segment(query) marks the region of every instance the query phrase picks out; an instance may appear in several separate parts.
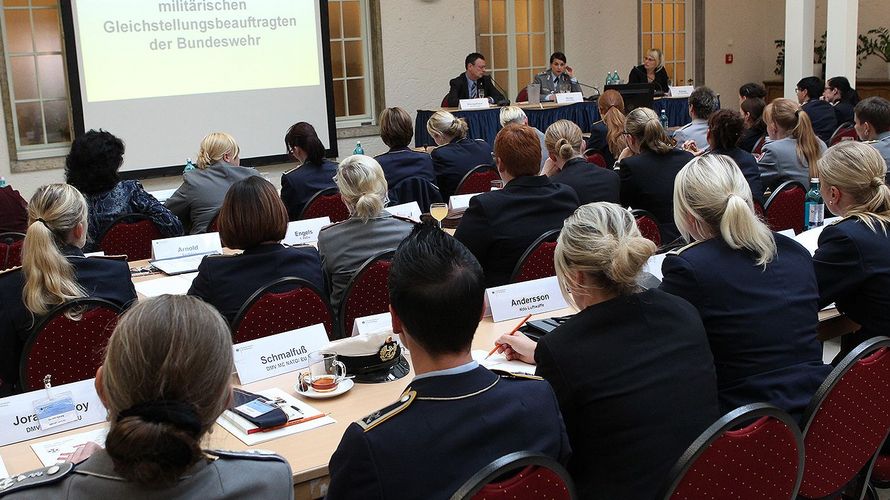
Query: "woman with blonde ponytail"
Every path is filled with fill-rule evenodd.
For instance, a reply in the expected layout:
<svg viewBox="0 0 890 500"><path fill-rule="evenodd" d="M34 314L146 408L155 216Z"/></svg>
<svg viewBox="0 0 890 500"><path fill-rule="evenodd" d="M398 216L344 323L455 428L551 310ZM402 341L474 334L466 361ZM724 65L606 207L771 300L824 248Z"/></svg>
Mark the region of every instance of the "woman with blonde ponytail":
<svg viewBox="0 0 890 500"><path fill-rule="evenodd" d="M488 143L481 139L472 139L468 137L468 126L465 119L456 117L447 111L442 110L434 113L427 123L427 131L438 146L430 153L437 180L437 184L445 201L455 192L460 181L468 171L479 165L493 165L492 148Z"/></svg>
<svg viewBox="0 0 890 500"><path fill-rule="evenodd" d="M575 190L581 204L603 201L619 203L620 179L613 170L600 168L587 162L581 153L582 139L580 127L572 121L561 119L549 126L545 134L545 143L549 156L545 162L544 172L553 182L567 185Z"/></svg>
<svg viewBox="0 0 890 500"><path fill-rule="evenodd" d="M767 126L767 132L770 140L764 144L761 155L758 159L761 175L761 180L765 188L773 188L788 180L795 180L808 187L811 178L819 176L816 170L818 161L827 148L824 142L815 134L808 114L796 103L788 99L776 99L764 108L763 119Z"/></svg>
<svg viewBox="0 0 890 500"><path fill-rule="evenodd" d="M698 309L706 329L716 369L721 413L755 402L769 402L799 418L829 370L822 362L822 346L815 336L818 317L816 279L809 263L809 252L792 239L772 232L755 214L750 187L732 157L709 153L690 161L677 176L674 187L674 210L675 220L684 238L693 243L667 254L662 266L663 278L661 290L685 299Z"/></svg>
<svg viewBox="0 0 890 500"><path fill-rule="evenodd" d="M92 257L86 259L82 251L87 236L88 216L86 201L79 191L67 184L50 184L39 188L31 199L28 208L28 226L23 245L21 268L14 268L0 273L0 395L18 391L18 363L24 343L32 333L39 319L55 306L77 298L89 296L109 300L126 307L137 298L125 259Z"/></svg>
<svg viewBox="0 0 890 500"><path fill-rule="evenodd" d="M879 152L869 145L852 141L844 141L830 148L819 163L822 184L821 191L827 208L844 219L825 227L819 237L819 245L813 258L822 306L835 302L839 310L861 327L857 332L842 336L842 355L863 341L878 335L886 335L890 330L890 266L890 189L885 182L887 167Z"/></svg>

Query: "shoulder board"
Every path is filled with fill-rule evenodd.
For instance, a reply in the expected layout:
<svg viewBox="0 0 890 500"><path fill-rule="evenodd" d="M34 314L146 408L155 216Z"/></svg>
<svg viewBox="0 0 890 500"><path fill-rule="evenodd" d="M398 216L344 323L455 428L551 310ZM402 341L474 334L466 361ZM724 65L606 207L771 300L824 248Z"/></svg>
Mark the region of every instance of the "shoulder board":
<svg viewBox="0 0 890 500"><path fill-rule="evenodd" d="M678 129L676 130L682 130L691 126L692 124L692 122L691 122L684 125Z"/></svg>
<svg viewBox="0 0 890 500"><path fill-rule="evenodd" d="M205 454L212 460L221 459L243 459L261 461L274 461L287 462L284 458L272 451L261 449L250 449L241 451L225 450L206 450Z"/></svg>
<svg viewBox="0 0 890 500"><path fill-rule="evenodd" d="M292 172L296 171L299 168L297 167L290 169L282 173L284 174L281 175L287 175Z"/></svg>
<svg viewBox="0 0 890 500"><path fill-rule="evenodd" d="M544 380L542 377L534 375L521 373L515 373L497 369L493 369L492 372L505 379L511 379L534 380Z"/></svg>
<svg viewBox="0 0 890 500"><path fill-rule="evenodd" d="M0 270L0 276L4 275L5 274L20 270L22 266L15 266L4 270Z"/></svg>
<svg viewBox="0 0 890 500"><path fill-rule="evenodd" d="M862 141L863 144L875 144L879 142L878 140L869 140L865 141Z"/></svg>
<svg viewBox="0 0 890 500"><path fill-rule="evenodd" d="M210 254L205 256L204 258L214 259L218 258L222 258L238 256L241 255L242 251L238 253L230 254Z"/></svg>
<svg viewBox="0 0 890 500"><path fill-rule="evenodd" d="M836 225L852 218L856 218L853 216L846 216L830 223L827 225Z"/></svg>
<svg viewBox="0 0 890 500"><path fill-rule="evenodd" d="M392 218L407 222L414 224L417 222L409 218L398 215L392 214Z"/></svg>
<svg viewBox="0 0 890 500"><path fill-rule="evenodd" d="M356 422L365 432L367 432L405 410L409 407L416 397L416 392L412 390L408 390L394 403L388 406L374 412L364 417Z"/></svg>
<svg viewBox="0 0 890 500"><path fill-rule="evenodd" d="M487 143L484 139L480 139L478 138L473 140L476 142Z"/></svg>
<svg viewBox="0 0 890 500"><path fill-rule="evenodd" d="M547 74L549 72L545 70L545 71L540 72L537 76L542 76Z"/></svg>
<svg viewBox="0 0 890 500"><path fill-rule="evenodd" d="M602 123L605 121L601 119L599 120L598 121L593 123L593 125L600 124L598 123Z"/></svg>
<svg viewBox="0 0 890 500"><path fill-rule="evenodd" d="M65 462L55 465L35 470L7 478L0 479L0 497L14 492L36 487L49 485L57 482L61 480L73 470L74 466L71 462Z"/></svg>
<svg viewBox="0 0 890 500"><path fill-rule="evenodd" d="M321 228L319 231L323 231L330 228L344 223L345 222L346 222L350 219L348 219L341 221L332 223Z"/></svg>
<svg viewBox="0 0 890 500"><path fill-rule="evenodd" d="M96 255L89 258L91 258L106 259L120 261L126 261L128 256L124 255Z"/></svg>
<svg viewBox="0 0 890 500"><path fill-rule="evenodd" d="M678 255L684 251L692 247L701 243L706 240L698 240L690 243L680 248L667 252L668 255Z"/></svg>

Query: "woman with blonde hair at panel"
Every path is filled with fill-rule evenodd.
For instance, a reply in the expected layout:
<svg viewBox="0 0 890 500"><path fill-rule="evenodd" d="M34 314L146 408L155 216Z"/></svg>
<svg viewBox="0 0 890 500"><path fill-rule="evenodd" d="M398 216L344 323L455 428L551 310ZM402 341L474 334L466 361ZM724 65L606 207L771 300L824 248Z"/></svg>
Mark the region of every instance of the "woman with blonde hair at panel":
<svg viewBox="0 0 890 500"><path fill-rule="evenodd" d="M609 89L602 93L596 102L602 119L591 126L591 133L587 143L587 148L597 150L603 157L607 166L612 166L617 158L627 145L624 136L624 127L625 119L623 98L617 90Z"/></svg>
<svg viewBox="0 0 890 500"><path fill-rule="evenodd" d="M796 103L788 99L780 98L773 101L764 108L763 119L767 126L767 132L770 140L765 143L758 161L761 173L761 180L765 188L773 188L788 180L794 180L808 187L811 178L819 176L816 170L818 160L827 148L824 142L816 136L808 114Z"/></svg>
<svg viewBox="0 0 890 500"><path fill-rule="evenodd" d="M549 156L545 163L544 172L553 182L567 185L575 190L581 204L599 201L619 203L620 178L613 170L601 168L596 165L588 163L580 151L583 141L580 127L572 121L562 119L552 124L545 133L545 142Z"/></svg>
<svg viewBox="0 0 890 500"><path fill-rule="evenodd" d="M444 199L448 199L456 190L464 175L477 166L482 165L493 165L492 149L490 145L483 140L479 139L474 140L467 137L468 131L468 125L464 119L458 119L448 111L436 111L427 123L427 131L439 147L430 152L437 180L437 184Z"/></svg>
<svg viewBox="0 0 890 500"><path fill-rule="evenodd" d="M191 235L206 232L221 206L225 195L231 185L245 178L259 174L254 168L240 167L240 150L234 138L226 132L214 132L209 134L202 140L197 157L197 169L184 173L182 184L171 197L166 200L165 204L183 223Z"/></svg>
<svg viewBox="0 0 890 500"><path fill-rule="evenodd" d="M38 188L28 204L28 226L22 249L22 266L0 272L0 396L19 391L19 362L23 347L39 320L55 306L82 297L91 297L109 300L125 308L137 298L125 257L85 257L82 250L88 233L88 208L83 195L72 186L65 184L50 184Z"/></svg>
<svg viewBox="0 0 890 500"><path fill-rule="evenodd" d="M691 160L677 175L674 186L674 217L683 237L691 244L669 253L662 264L662 290L685 299L697 308L707 332L716 370L721 414L754 402L769 402L799 418L829 370L822 362L822 346L815 335L818 322L818 293L808 251L792 239L773 232L755 215L750 187L735 162L728 155L708 154Z"/></svg>
<svg viewBox="0 0 890 500"><path fill-rule="evenodd" d="M651 48L646 54L644 58L643 64L636 66L632 69L628 77L628 83L651 83L655 85L656 90L665 93L669 92L669 78L663 64L663 54L661 50L656 48Z"/></svg>
<svg viewBox="0 0 890 500"><path fill-rule="evenodd" d="M842 355L869 338L890 333L890 264L890 189L885 182L886 164L877 150L869 145L853 141L844 141L830 148L819 162L821 190L827 208L844 219L825 227L819 236L819 245L813 258L819 289L820 307L835 302L839 310L861 327L854 333L841 337Z"/></svg>

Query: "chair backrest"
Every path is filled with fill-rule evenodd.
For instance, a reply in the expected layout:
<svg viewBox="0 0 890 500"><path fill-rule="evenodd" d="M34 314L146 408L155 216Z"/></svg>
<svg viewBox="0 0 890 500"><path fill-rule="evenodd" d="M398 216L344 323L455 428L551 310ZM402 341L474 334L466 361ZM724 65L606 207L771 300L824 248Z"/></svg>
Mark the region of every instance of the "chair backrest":
<svg viewBox="0 0 890 500"><path fill-rule="evenodd" d="M752 154L757 155L762 154L762 149L765 144L767 139L767 134L763 134L758 140L755 144L754 148L752 150Z"/></svg>
<svg viewBox="0 0 890 500"><path fill-rule="evenodd" d="M408 177L389 189L389 197L392 202L399 204L409 203L416 200L422 213L428 212L430 204L442 202L442 197L438 187L430 181L420 177Z"/></svg>
<svg viewBox="0 0 890 500"><path fill-rule="evenodd" d="M446 94L442 99L440 106L443 108L449 107L448 104L448 94Z"/></svg>
<svg viewBox="0 0 890 500"><path fill-rule="evenodd" d="M803 479L799 494L805 498L821 498L836 493L861 474L860 482L862 487L866 483L875 458L890 428L890 399L886 390L890 385L890 337L877 337L865 341L854 349L835 367L816 392L802 418L806 456Z"/></svg>
<svg viewBox="0 0 890 500"><path fill-rule="evenodd" d="M796 181L786 181L778 186L769 197L764 206L768 226L774 231L793 229L796 235L803 230L804 218L804 206L806 195L806 188L800 183Z"/></svg>
<svg viewBox="0 0 890 500"><path fill-rule="evenodd" d="M108 255L126 255L128 261L148 259L152 257L152 240L160 239L164 237L159 229L149 217L143 214L124 214L115 219L98 238L98 247Z"/></svg>
<svg viewBox="0 0 890 500"><path fill-rule="evenodd" d="M345 220L349 217L349 212L337 188L328 188L318 192L313 195L304 207L299 217L300 220L317 218L326 216L330 218L331 223L339 222Z"/></svg>
<svg viewBox="0 0 890 500"><path fill-rule="evenodd" d="M574 483L565 468L551 457L530 451L520 451L509 454L494 461L475 474L456 492L451 496L451 500L485 499L494 500L534 500L540 499L559 500L569 500L577 498Z"/></svg>
<svg viewBox="0 0 890 500"><path fill-rule="evenodd" d="M394 250L387 250L371 257L365 261L352 277L345 289L339 311L338 334L343 337L350 336L356 318L387 312L389 307L389 296L387 282L388 274Z"/></svg>
<svg viewBox="0 0 890 500"><path fill-rule="evenodd" d="M646 210L638 209L633 209L632 214L636 221L637 226L643 236L653 242L659 247L661 246L661 240L659 224L655 216Z"/></svg>
<svg viewBox="0 0 890 500"><path fill-rule="evenodd" d="M483 164L475 167L465 174L456 188L455 194L460 195L476 193L481 193L490 191L491 185L491 181L500 179L497 169L492 166L487 164Z"/></svg>
<svg viewBox="0 0 890 500"><path fill-rule="evenodd" d="M11 232L0 233L0 270L8 269L13 267L20 266L22 261L22 248L25 235L23 233Z"/></svg>
<svg viewBox="0 0 890 500"><path fill-rule="evenodd" d="M594 164L602 168L611 168L611 166L607 165L604 156L599 152L593 149L589 149L584 152L585 159L589 163Z"/></svg>
<svg viewBox="0 0 890 500"><path fill-rule="evenodd" d="M333 312L327 300L314 284L304 279L293 277L284 277L266 284L247 299L238 312L232 324L233 340L235 344L321 323L331 339L335 338L334 331Z"/></svg>
<svg viewBox="0 0 890 500"><path fill-rule="evenodd" d="M860 140L854 126L854 122L846 122L839 125L835 130L829 140L829 147L845 140Z"/></svg>
<svg viewBox="0 0 890 500"><path fill-rule="evenodd" d="M785 500L794 499L800 485L804 461L804 447L797 423L785 411L765 403L755 403L734 410L722 417L701 434L687 449L672 469L663 498L672 500L710 498L756 498L760 500Z"/></svg>
<svg viewBox="0 0 890 500"><path fill-rule="evenodd" d="M527 102L528 100L528 91L526 86L519 91L515 100L517 103L520 102Z"/></svg>
<svg viewBox="0 0 890 500"><path fill-rule="evenodd" d="M206 232L209 233L219 232L219 210L217 210L207 227Z"/></svg>
<svg viewBox="0 0 890 500"><path fill-rule="evenodd" d="M538 238L528 247L519 260L516 265L511 276L510 282L515 283L549 277L556 275L554 263L554 253L556 245L556 241L560 232L559 228L545 233Z"/></svg>
<svg viewBox="0 0 890 500"><path fill-rule="evenodd" d="M754 200L753 203L754 211L757 216L762 220L766 221L766 217L765 210L762 203L758 200Z"/></svg>
<svg viewBox="0 0 890 500"><path fill-rule="evenodd" d="M95 298L80 298L56 306L39 322L25 344L19 366L21 386L26 391L43 387L43 379L47 374L52 375L52 385L60 385L87 379L94 377L98 368L102 363L103 352L117 322L118 317L122 310L119 306L106 300Z"/></svg>

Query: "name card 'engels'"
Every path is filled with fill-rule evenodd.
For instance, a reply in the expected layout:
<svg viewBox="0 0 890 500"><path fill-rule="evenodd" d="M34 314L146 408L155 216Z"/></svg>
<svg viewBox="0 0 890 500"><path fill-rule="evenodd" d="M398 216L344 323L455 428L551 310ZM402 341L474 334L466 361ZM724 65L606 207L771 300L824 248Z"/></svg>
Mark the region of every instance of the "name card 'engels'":
<svg viewBox="0 0 890 500"><path fill-rule="evenodd" d="M234 362L241 384L246 384L278 375L295 371L307 367L309 353L317 350L329 343L328 336L322 324L317 324L311 326L233 345Z"/></svg>
<svg viewBox="0 0 890 500"><path fill-rule="evenodd" d="M288 224L285 238L282 243L289 245L308 244L317 243L320 230L331 223L329 217L316 218L303 220L293 221Z"/></svg>
<svg viewBox="0 0 890 500"><path fill-rule="evenodd" d="M471 193L473 194L459 195L452 195L449 199L449 208L452 210L466 209L468 207L470 199L481 193Z"/></svg>
<svg viewBox="0 0 890 500"><path fill-rule="evenodd" d="M498 322L523 317L528 314L535 314L553 311L568 307L562 294L556 277L550 277L486 289L486 297L491 310L493 322Z"/></svg>
<svg viewBox="0 0 890 500"><path fill-rule="evenodd" d="M154 240L152 242L152 260L164 260L203 254L222 253L222 248L219 233L205 233L201 234Z"/></svg>
<svg viewBox="0 0 890 500"><path fill-rule="evenodd" d="M52 388L52 394L56 395L68 392L72 397L78 416L78 420L60 426L42 430L34 413L34 401L44 398L47 392L43 389L0 399L0 446L49 435L106 421L107 411L99 399L95 389L95 379L90 379L58 386Z"/></svg>

